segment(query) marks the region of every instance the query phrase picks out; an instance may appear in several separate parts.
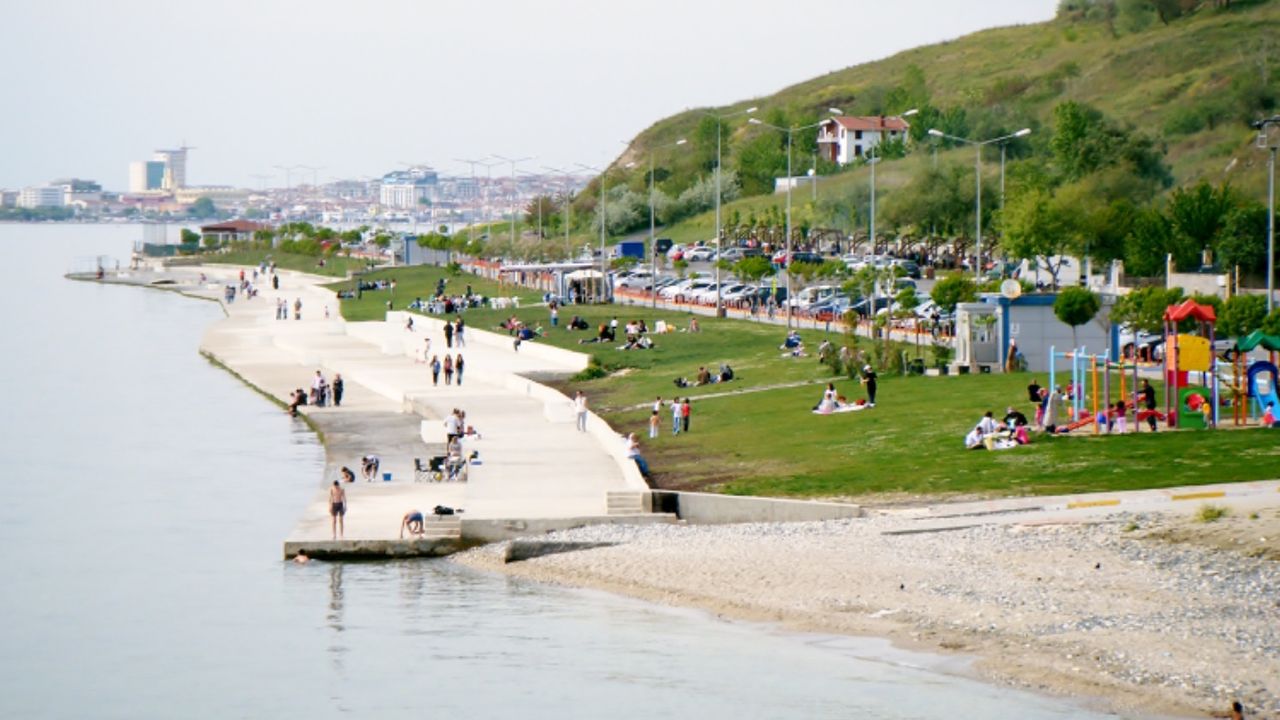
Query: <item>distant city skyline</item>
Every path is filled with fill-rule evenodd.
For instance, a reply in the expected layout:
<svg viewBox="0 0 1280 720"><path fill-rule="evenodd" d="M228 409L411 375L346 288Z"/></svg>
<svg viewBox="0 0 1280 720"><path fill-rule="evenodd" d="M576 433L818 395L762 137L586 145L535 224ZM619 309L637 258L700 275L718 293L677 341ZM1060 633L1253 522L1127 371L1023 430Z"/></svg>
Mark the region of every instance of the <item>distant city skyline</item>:
<svg viewBox="0 0 1280 720"><path fill-rule="evenodd" d="M974 5L930 0L902 0L890 4L856 1L840 7L839 18L821 19L834 11L832 4L806 1L784 5L748 0L728 5L656 1L636 10L582 1L461 3L382 0L366 4L288 1L205 4L132 0L108 4L52 0L7 7L0 29L0 64L9 70L12 110L0 115L5 160L0 165L0 187L13 189L46 183L57 177L92 178L108 190L128 190L131 163L151 158L157 148L194 145L186 164L188 185L285 186L283 167L306 166L307 181L374 177L412 165L430 165L445 175L470 175L471 167L458 158L533 156L517 170L608 164L622 151L622 143L658 120L687 108L722 105L761 96L815 76L990 27L1050 19L1057 0L994 0ZM853 17L861 26L838 30Z"/></svg>

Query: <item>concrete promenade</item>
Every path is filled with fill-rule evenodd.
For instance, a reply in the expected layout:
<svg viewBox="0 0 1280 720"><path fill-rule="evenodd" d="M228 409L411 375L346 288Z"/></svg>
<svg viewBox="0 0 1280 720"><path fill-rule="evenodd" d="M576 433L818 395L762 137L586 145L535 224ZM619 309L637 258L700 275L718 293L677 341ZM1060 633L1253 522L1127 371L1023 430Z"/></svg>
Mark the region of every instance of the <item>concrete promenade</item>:
<svg viewBox="0 0 1280 720"><path fill-rule="evenodd" d="M327 457L325 480L285 543L286 556L301 551L318 556L442 555L467 541L482 541L594 522L646 522L674 520L671 516L649 514L649 491L633 462L625 458L622 438L592 413L587 432L578 432L569 399L529 378L572 375L587 365L583 355L527 342L517 353L506 336L467 328L466 347L450 349L466 358L463 385L433 386L427 365L417 361L428 337L432 353L442 355L446 350L440 321L414 315L414 331L406 330L403 313L389 313L386 322L348 323L338 317L338 300L319 284L331 280L283 271L278 293L262 280L258 298L223 304L228 317L210 325L200 350L258 389L285 404L294 388L308 390L317 369L330 380L340 372L346 387L341 407L300 407L325 438ZM415 482L414 461L441 454L445 439L443 420L455 407L463 409L480 436L464 443L465 454L479 453L479 462L469 468L467 482ZM327 488L345 465L360 475L360 457L376 453L391 480L343 485L349 498L344 541L331 541ZM223 287L238 277L239 268L207 266L162 271L178 290L222 302ZM413 508L428 514L429 538L415 543L398 541L402 515ZM437 521L429 513L437 504L465 510L461 516ZM289 320L275 320L276 297L283 297L291 307ZM302 320L293 319L293 301L302 300ZM149 284L141 273L133 282Z"/></svg>

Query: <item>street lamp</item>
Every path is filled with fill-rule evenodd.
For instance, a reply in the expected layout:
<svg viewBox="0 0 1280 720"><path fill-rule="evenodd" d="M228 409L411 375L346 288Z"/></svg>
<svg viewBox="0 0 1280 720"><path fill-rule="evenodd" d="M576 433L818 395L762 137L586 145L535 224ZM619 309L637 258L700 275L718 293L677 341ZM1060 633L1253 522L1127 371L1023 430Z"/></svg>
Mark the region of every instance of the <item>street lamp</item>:
<svg viewBox="0 0 1280 720"><path fill-rule="evenodd" d="M948 134L934 128L930 128L928 134L936 137L943 138L975 146L976 222L976 271L978 282L982 280L982 262L981 177L981 151L984 146L997 143L1003 143L1008 140L1028 135L1032 132L1030 128L1024 128L1012 134L981 141L977 141ZM1003 201L1003 159L1002 161L1002 203Z"/></svg>
<svg viewBox="0 0 1280 720"><path fill-rule="evenodd" d="M511 221L511 243L514 250L516 242L516 216L515 201L518 187L516 177L516 165L533 159L533 157L518 158L514 159L495 154L494 157L502 161L509 163L511 167L511 179L512 183L510 205Z"/></svg>
<svg viewBox="0 0 1280 720"><path fill-rule="evenodd" d="M660 147L674 147L686 144L687 140L682 138L673 143L660 145L649 149L649 183L650 229L651 279L651 307L656 308L657 289L656 284L656 260L657 256L656 235L655 190L655 171L654 160L655 150ZM717 294L719 294L719 278L717 269ZM633 167L635 163L628 163L627 167Z"/></svg>
<svg viewBox="0 0 1280 720"><path fill-rule="evenodd" d="M603 296L607 273L606 234L606 218L607 214L605 186L608 167L601 168L578 163L576 164L581 168L599 173L600 181L600 202L599 206L600 220L600 291Z"/></svg>
<svg viewBox="0 0 1280 720"><path fill-rule="evenodd" d="M723 311L720 270L719 264L722 247L722 233L721 213L722 195L721 182L722 150L722 123L724 119L740 115L749 115L757 111L758 106L753 106L744 110L725 114L718 114L703 112L703 114L716 119L717 125L717 151L715 172L716 186L715 219L716 256L715 269L715 278L716 290L715 313L717 317L722 317ZM654 291L656 304L656 285Z"/></svg>
<svg viewBox="0 0 1280 720"><path fill-rule="evenodd" d="M566 262L572 261L572 249L570 243L570 215L572 198L570 178L568 171L562 169L546 166L542 167L565 177L565 187L563 192L564 206L564 222L566 249Z"/></svg>
<svg viewBox="0 0 1280 720"><path fill-rule="evenodd" d="M1280 127L1280 115L1275 115L1271 117L1254 123L1254 127L1260 131L1259 142L1269 148L1268 175L1268 196L1267 289L1267 309L1269 315L1274 308L1274 258L1275 222L1275 169L1278 145L1269 141L1269 132L1272 128Z"/></svg>
<svg viewBox="0 0 1280 720"><path fill-rule="evenodd" d="M792 169L792 149L794 132L813 128L821 125L823 121L800 126L781 127L760 120L756 118L750 118L748 123L767 127L777 131L786 133L787 139L787 180L785 246L784 254L787 269L786 276L787 297L785 310L787 327L791 328L792 314L792 275L791 271L792 257L791 245L792 237L792 188L793 184ZM843 115L843 111L836 108L829 108L829 112L836 115Z"/></svg>

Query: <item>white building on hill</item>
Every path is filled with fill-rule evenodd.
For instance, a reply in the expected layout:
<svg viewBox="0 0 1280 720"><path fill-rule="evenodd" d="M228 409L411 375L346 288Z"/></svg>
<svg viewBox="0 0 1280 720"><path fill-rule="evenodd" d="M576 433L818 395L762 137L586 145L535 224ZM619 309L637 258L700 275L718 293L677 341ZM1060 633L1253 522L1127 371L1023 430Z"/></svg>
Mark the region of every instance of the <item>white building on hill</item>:
<svg viewBox="0 0 1280 720"><path fill-rule="evenodd" d="M844 166L861 157L881 142L901 139L906 142L910 125L901 117L893 116L840 116L831 118L819 125L817 140L820 157Z"/></svg>

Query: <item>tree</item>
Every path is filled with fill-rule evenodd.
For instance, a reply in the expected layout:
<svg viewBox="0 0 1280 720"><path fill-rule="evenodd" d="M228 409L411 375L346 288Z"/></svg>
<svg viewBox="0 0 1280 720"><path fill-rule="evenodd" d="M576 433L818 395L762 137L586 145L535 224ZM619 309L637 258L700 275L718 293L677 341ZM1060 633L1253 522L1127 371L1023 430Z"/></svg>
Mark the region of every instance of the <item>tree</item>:
<svg viewBox="0 0 1280 720"><path fill-rule="evenodd" d="M200 242L201 238L200 234L188 228L183 228L181 231L181 244L195 244Z"/></svg>
<svg viewBox="0 0 1280 720"><path fill-rule="evenodd" d="M1218 316L1217 330L1225 337L1237 337L1246 335L1262 327L1263 323L1267 316L1265 295L1235 295L1224 304Z"/></svg>
<svg viewBox="0 0 1280 720"><path fill-rule="evenodd" d="M964 302L973 302L977 300L977 290L973 280L965 274L952 274L941 280L935 284L930 296L943 312L948 314L954 312L957 304Z"/></svg>
<svg viewBox="0 0 1280 720"><path fill-rule="evenodd" d="M761 256L747 256L735 263L733 267L734 274L743 279L756 284L765 277L774 274L776 270L768 258Z"/></svg>
<svg viewBox="0 0 1280 720"><path fill-rule="evenodd" d="M1280 307L1276 307L1264 318L1261 329L1265 334L1275 336L1280 336Z"/></svg>
<svg viewBox="0 0 1280 720"><path fill-rule="evenodd" d="M1072 249L1073 231L1071 213L1059 205L1050 191L1038 187L1017 194L1002 212L1004 236L1000 247L1012 257L1036 262L1037 266L1050 274L1053 287L1058 288L1058 277L1065 259L1064 255Z"/></svg>
<svg viewBox="0 0 1280 720"><path fill-rule="evenodd" d="M188 209L188 213L191 217L199 219L208 219L216 216L218 211L211 198L206 196L202 196L193 203Z"/></svg>
<svg viewBox="0 0 1280 720"><path fill-rule="evenodd" d="M1216 247L1217 257L1220 265L1228 269L1238 267L1245 272L1261 272L1265 270L1268 213L1265 205L1257 202L1246 201L1232 211L1218 236Z"/></svg>
<svg viewBox="0 0 1280 720"><path fill-rule="evenodd" d="M1054 304L1054 312L1057 318L1072 327L1073 346L1077 346L1076 333L1076 328L1092 320L1098 312L1101 305L1098 296L1085 288L1071 287L1063 290L1058 296Z"/></svg>
<svg viewBox="0 0 1280 720"><path fill-rule="evenodd" d="M1132 220L1129 232L1125 239L1125 260L1127 272L1135 276L1148 277L1164 276L1165 272L1166 254L1171 251L1173 244L1173 228L1167 218L1157 208L1147 208L1137 211Z"/></svg>
<svg viewBox="0 0 1280 720"><path fill-rule="evenodd" d="M1226 227L1230 216L1237 207L1235 195L1229 186L1224 184L1215 188L1204 180L1190 189L1177 188L1171 194L1168 206L1168 216L1176 233L1174 247L1175 261L1180 269L1189 270L1200 266L1200 251L1214 248L1220 235Z"/></svg>
<svg viewBox="0 0 1280 720"><path fill-rule="evenodd" d="M785 148L779 148L776 138L771 136L777 133L771 130L766 134L762 132L741 144L735 154L735 168L744 196L759 195L774 192L774 178L785 173L786 161Z"/></svg>

